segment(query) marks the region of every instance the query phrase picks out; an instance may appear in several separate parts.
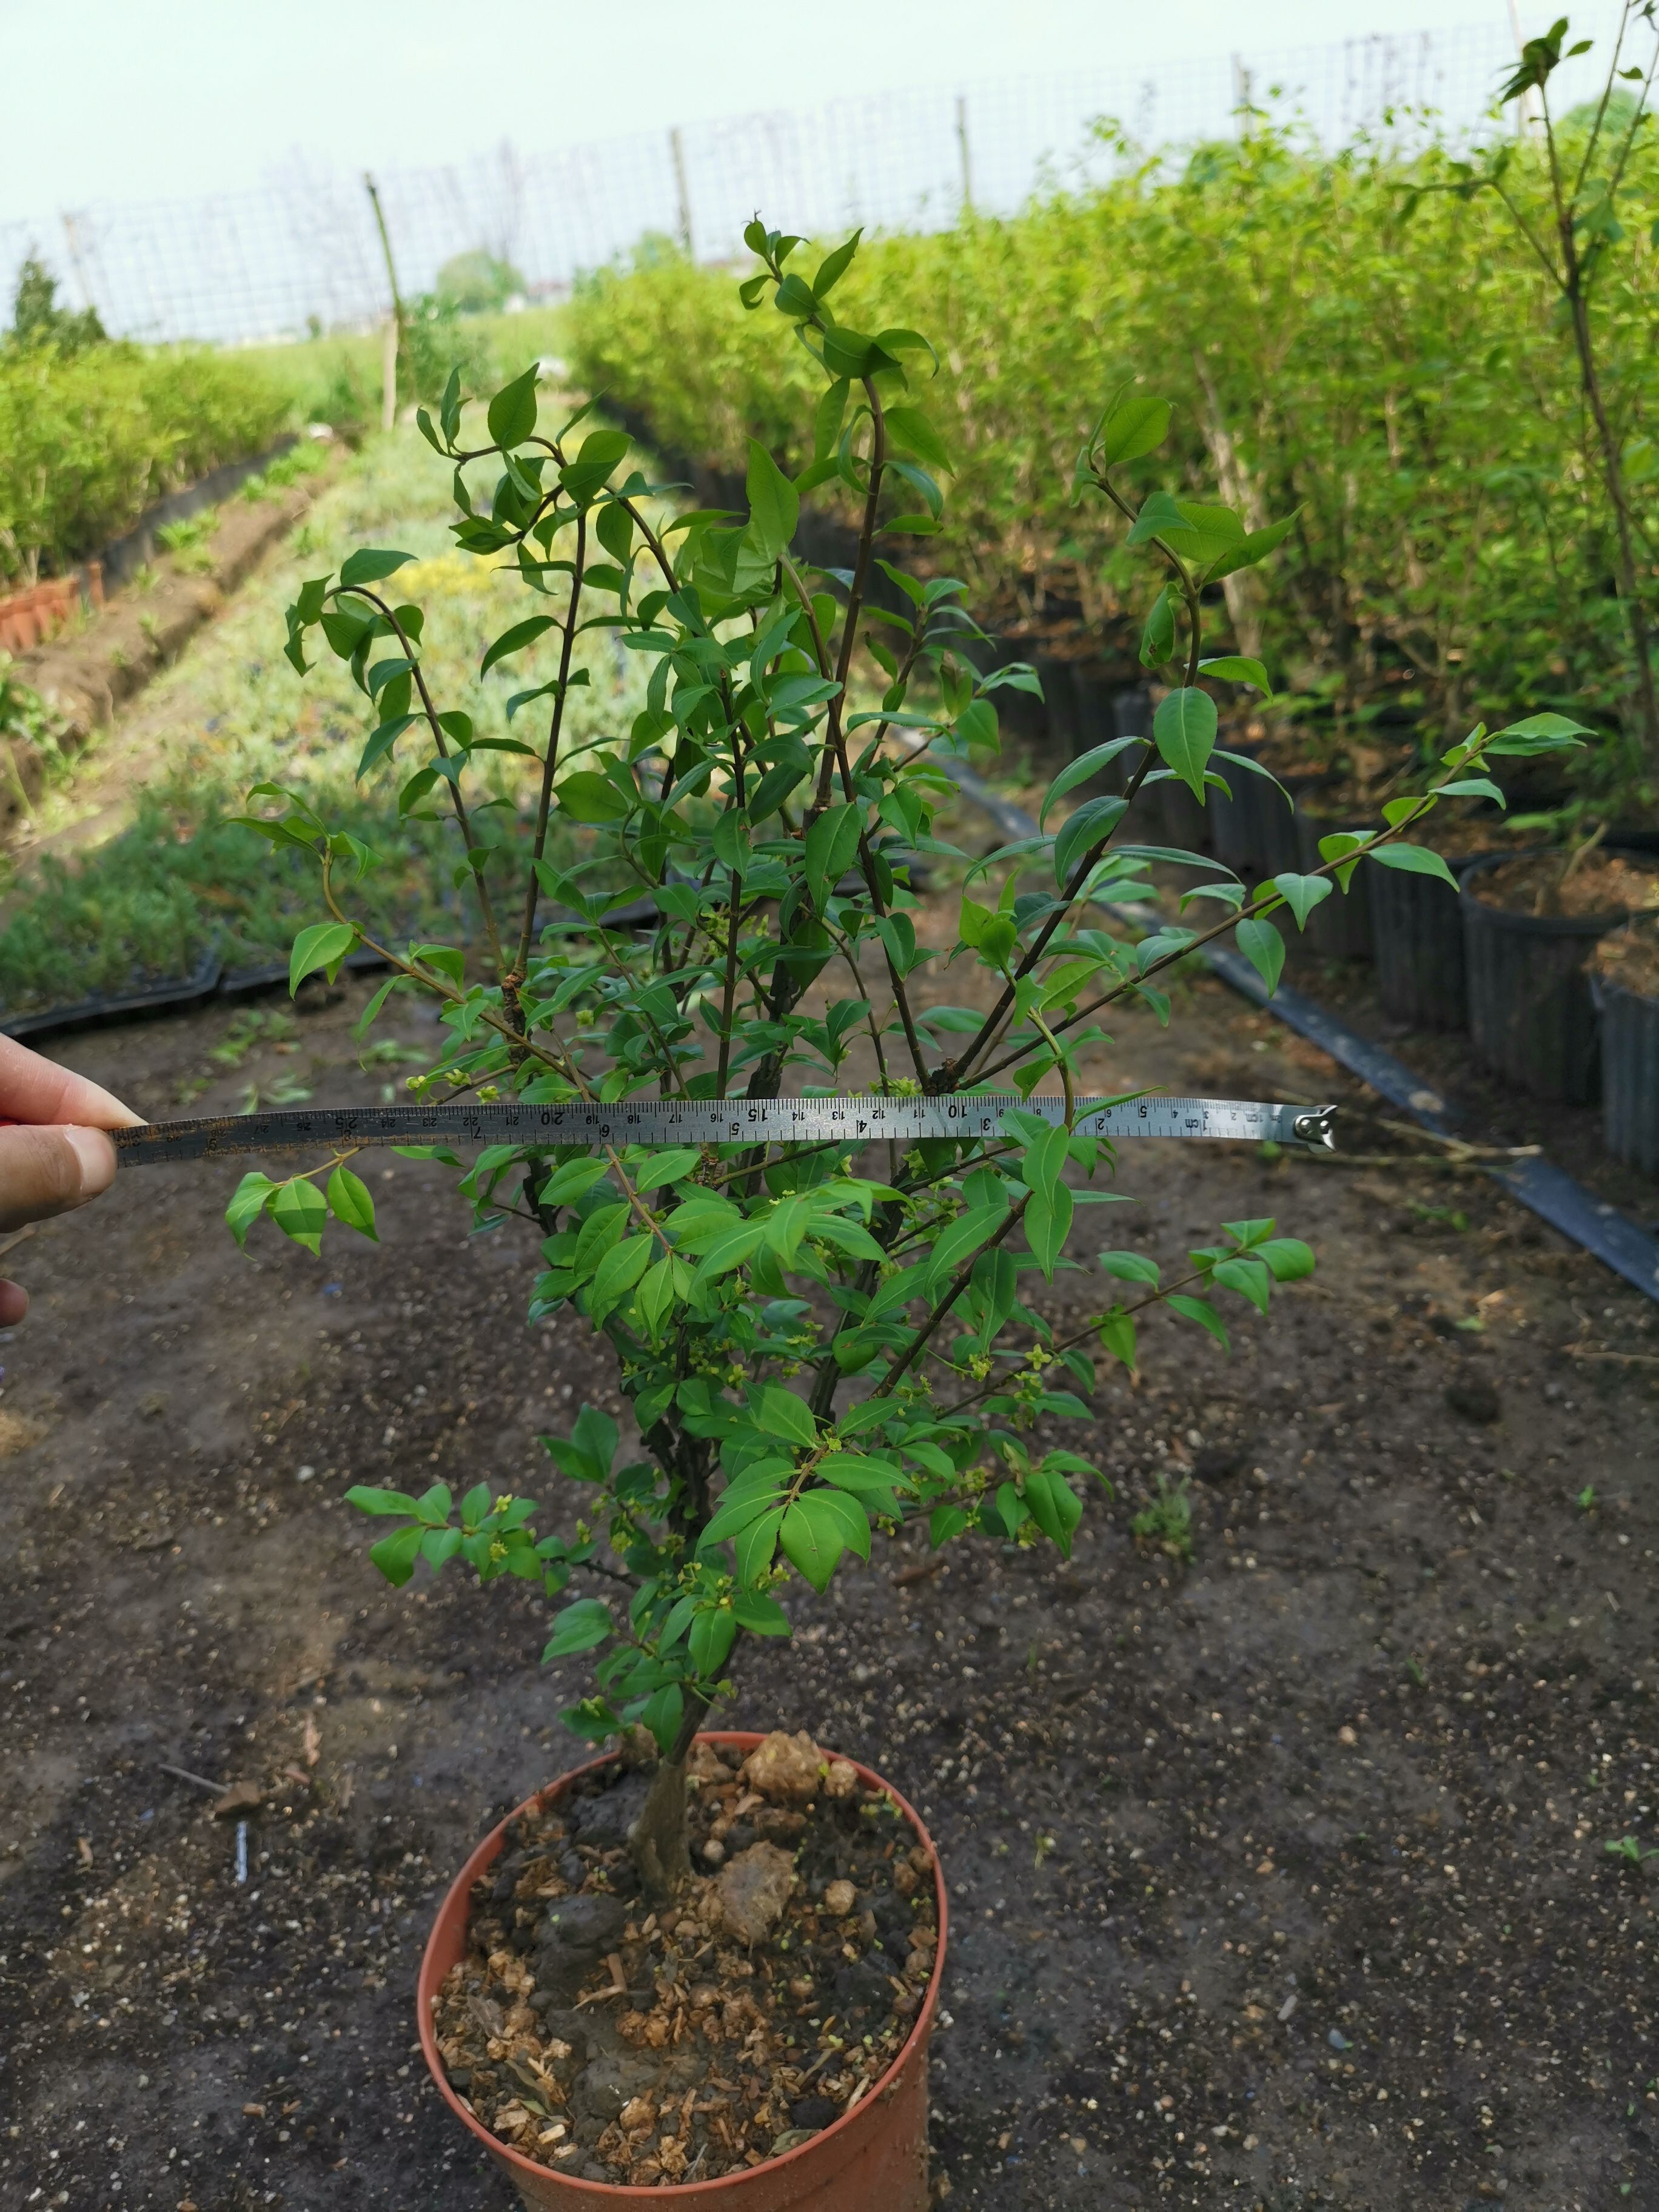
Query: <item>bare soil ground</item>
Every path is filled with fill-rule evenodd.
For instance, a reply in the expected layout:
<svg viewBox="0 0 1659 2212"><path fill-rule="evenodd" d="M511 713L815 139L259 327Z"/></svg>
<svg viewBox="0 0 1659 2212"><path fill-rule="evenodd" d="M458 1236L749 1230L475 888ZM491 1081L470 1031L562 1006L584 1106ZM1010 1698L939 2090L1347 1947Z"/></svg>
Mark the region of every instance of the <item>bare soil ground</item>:
<svg viewBox="0 0 1659 2212"><path fill-rule="evenodd" d="M799 1607L801 1632L742 1677L732 1725L802 1727L884 1769L930 1820L953 1893L948 2014L934 2045L935 2160L941 2194L1003 2212L1129 2207L1462 2207L1497 2198L1540 2212L1659 2203L1651 1879L1604 1844L1655 1836L1655 1438L1659 1347L1651 1307L1478 1179L1261 1160L1243 1147L1125 1147L1135 1220L1099 1207L1090 1222L1174 1260L1224 1219L1270 1212L1318 1249L1319 1276L1234 1324L1233 1356L1164 1320L1146 1328L1139 1377L1104 1370L1087 1439L1117 1494L1090 1504L1074 1560L975 1541L940 1564L892 1548ZM439 2107L414 2049L412 1979L431 1908L481 1829L575 1759L556 1715L579 1677L538 1664L544 1608L521 1585L384 1587L364 1557L373 1531L337 1502L349 1482L492 1480L558 1499L537 1434L615 1395L607 1362L570 1327L523 1322L532 1255L507 1235L471 1240L442 1170L389 1158L374 1170L382 1242L333 1239L320 1262L263 1235L239 1255L219 1219L234 1170L135 1170L94 1209L34 1231L4 1262L33 1290L34 1313L0 1348L0 2207L505 2212L507 2191ZM349 1037L356 989L304 998L296 1046L223 1071L206 1057L233 1018L220 1012L74 1039L63 1054L152 1115L230 1109L245 1082L299 1074L325 1100L380 1097ZM1313 1051L1206 981L1172 1034L1129 1017L1096 1079L1261 1097L1360 1095ZM1195 1557L1187 1565L1129 1534L1158 1478L1189 1479ZM234 1822L164 1766L260 1786L245 1887L234 1881ZM1072 1275L1053 1297L1079 1309L1099 1285Z"/></svg>

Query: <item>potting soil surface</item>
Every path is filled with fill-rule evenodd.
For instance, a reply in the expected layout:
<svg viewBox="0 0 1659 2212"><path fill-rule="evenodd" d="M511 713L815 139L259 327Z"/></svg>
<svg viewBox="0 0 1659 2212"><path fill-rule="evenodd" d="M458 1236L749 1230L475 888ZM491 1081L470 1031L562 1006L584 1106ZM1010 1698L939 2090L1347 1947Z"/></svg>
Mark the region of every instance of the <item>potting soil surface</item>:
<svg viewBox="0 0 1659 2212"><path fill-rule="evenodd" d="M1568 848L1553 853L1519 855L1472 878L1472 893L1484 903L1526 915L1582 919L1659 907L1659 866L1646 866L1599 849L1589 851L1574 866Z"/></svg>
<svg viewBox="0 0 1659 2212"><path fill-rule="evenodd" d="M1231 1358L1197 1329L1152 1316L1137 1377L1103 1363L1093 1419L1053 1432L1098 1460L1116 1494L1091 1497L1073 1559L976 1539L935 1556L920 1533L793 1601L796 1638L742 1651L728 1725L799 1729L882 1771L918 1806L939 1844L953 1914L931 2081L937 2194L1003 2212L1146 2206L1458 2208L1493 2199L1543 2212L1659 2203L1659 2049L1654 2018L1656 1723L1655 1308L1476 1176L1403 1162L1358 1090L1310 1048L1208 981L1178 987L1176 1027L1127 1015L1086 1070L1090 1084L1343 1101L1348 1166L1217 1146L1127 1146L1100 1238L1175 1261L1225 1220L1268 1214L1316 1247L1320 1272L1259 1316L1232 1301ZM535 1440L589 1401L622 1413L609 1361L574 1321L524 1324L535 1255L516 1226L475 1238L442 1168L389 1157L372 1167L380 1243L330 1232L320 1261L259 1228L240 1255L222 1224L234 1166L135 1170L98 1206L30 1231L4 1261L33 1291L34 1312L0 1349L5 1599L0 1607L0 2205L209 2212L507 2212L510 2189L429 2084L414 2039L413 1977L435 1904L481 1832L583 1754L556 1717L586 1683L580 1658L540 1667L548 1606L516 1580L478 1589L456 1567L398 1592L379 1581L347 1486L492 1478L567 1528L577 1508ZM150 1115L226 1109L282 1076L325 1103L381 1099L349 1035L367 987L302 991L297 1036L255 1038L234 1072L210 1058L236 1018L220 1009L69 1041L61 1054ZM1058 1279L1054 1313L1093 1310L1103 1285L1089 1272ZM1458 1079L1468 1043L1396 1045ZM1626 1175L1607 1188L1651 1220L1659 1193Z"/></svg>
<svg viewBox="0 0 1659 2212"><path fill-rule="evenodd" d="M1591 957L1591 967L1607 981L1634 994L1659 1000L1659 917L1634 917L1630 923L1610 933L1598 942Z"/></svg>
<svg viewBox="0 0 1659 2212"><path fill-rule="evenodd" d="M749 1756L698 1742L686 1769L691 1875L672 1905L654 1911L641 1897L626 1839L648 1796L651 1774L639 1766L585 1775L556 1801L509 1823L501 1857L472 1887L467 1952L445 1978L434 2019L448 2083L490 2130L525 2156L569 2176L636 2187L721 2178L794 2150L854 2109L894 2063L935 1971L938 1936L934 1857L886 1790L864 1784L851 1761L823 1759L808 1735L775 1731Z"/></svg>

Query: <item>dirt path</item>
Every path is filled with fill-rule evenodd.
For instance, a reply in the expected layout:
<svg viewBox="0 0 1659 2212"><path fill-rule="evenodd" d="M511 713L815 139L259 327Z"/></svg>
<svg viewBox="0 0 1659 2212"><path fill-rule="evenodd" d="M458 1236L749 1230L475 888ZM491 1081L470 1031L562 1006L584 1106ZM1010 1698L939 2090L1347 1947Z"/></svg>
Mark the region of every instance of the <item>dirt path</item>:
<svg viewBox="0 0 1659 2212"><path fill-rule="evenodd" d="M1118 1493L1090 1507L1074 1561L975 1542L940 1566L891 1551L798 1608L802 1632L743 1680L738 1723L801 1725L878 1765L927 1811L954 1893L952 1960L934 2071L935 2164L957 2203L1009 2212L1145 2206L1442 2208L1495 2199L1542 2212L1656 2203L1654 1885L1603 1843L1655 1835L1654 1444L1659 1345L1651 1308L1480 1182L1262 1162L1243 1149L1128 1149L1139 1240L1172 1259L1226 1219L1271 1212L1318 1248L1320 1275L1236 1325L1231 1361L1195 1331L1148 1327L1139 1384L1104 1371L1087 1440ZM536 1434L612 1392L606 1364L569 1325L524 1326L531 1256L505 1237L471 1241L441 1170L391 1158L376 1170L382 1241L235 1252L219 1219L234 1171L134 1170L99 1208L36 1231L6 1261L34 1291L34 1315L2 1346L0 1687L0 2207L506 2212L509 2195L439 2109L415 2052L410 1990L431 1905L483 1826L573 1759L556 1717L577 1675L538 1666L544 1607L519 1586L384 1588L366 1561L367 1528L336 1501L349 1480L475 1480L558 1496ZM355 994L301 1014L295 1035L223 1068L224 1014L76 1039L66 1055L153 1115L232 1106L245 1083L299 1076L322 1098L379 1098L349 1039ZM1316 1054L1207 982L1172 1036L1132 1018L1097 1077L1247 1095L1358 1095ZM1185 1566L1128 1534L1158 1476L1190 1475L1194 1559ZM234 1827L162 1765L262 1786L246 1887L235 1885ZM1131 1233L1099 1207L1103 1245Z"/></svg>

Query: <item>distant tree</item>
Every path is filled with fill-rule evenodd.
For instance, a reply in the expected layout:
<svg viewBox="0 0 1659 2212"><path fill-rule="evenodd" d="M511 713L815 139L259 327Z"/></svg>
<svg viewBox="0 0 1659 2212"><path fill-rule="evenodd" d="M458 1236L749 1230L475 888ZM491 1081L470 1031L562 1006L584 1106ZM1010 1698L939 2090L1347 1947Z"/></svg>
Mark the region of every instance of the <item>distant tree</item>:
<svg viewBox="0 0 1659 2212"><path fill-rule="evenodd" d="M461 314L499 311L512 295L526 291L525 279L510 263L481 248L453 256L438 271L434 294L441 308Z"/></svg>
<svg viewBox="0 0 1659 2212"><path fill-rule="evenodd" d="M21 265L14 295L11 337L20 345L48 343L64 354L78 353L93 345L107 342L107 334L94 307L77 312L57 305L57 282L41 261L32 254Z"/></svg>

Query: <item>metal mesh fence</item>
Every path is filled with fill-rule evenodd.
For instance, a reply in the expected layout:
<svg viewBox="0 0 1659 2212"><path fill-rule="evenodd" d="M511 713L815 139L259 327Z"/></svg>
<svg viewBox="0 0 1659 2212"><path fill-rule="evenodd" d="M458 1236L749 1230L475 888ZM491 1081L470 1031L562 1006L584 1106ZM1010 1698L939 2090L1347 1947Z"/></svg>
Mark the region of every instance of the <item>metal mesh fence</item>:
<svg viewBox="0 0 1659 2212"><path fill-rule="evenodd" d="M1242 100L1290 118L1328 148L1369 131L1423 130L1431 112L1454 134L1479 131L1512 46L1500 23L1460 30L1370 38L1295 51L969 84L959 92L897 91L830 103L811 111L753 114L533 155L510 147L452 166L387 172L377 179L405 291L426 291L452 255L483 247L520 271L531 298L558 297L577 277L653 235L687 239L699 260L732 258L751 214L808 234L848 227L939 227L955 220L966 197L982 210L1009 213L1042 187L1083 183L1126 158L1091 125L1109 117L1137 147L1176 149L1234 132ZM149 340L261 341L372 325L388 305L381 254L361 178L292 164L258 190L205 200L85 207L51 217L0 222L0 276L33 251L58 274L66 296L94 305L112 333Z"/></svg>

